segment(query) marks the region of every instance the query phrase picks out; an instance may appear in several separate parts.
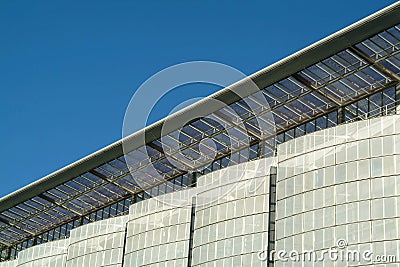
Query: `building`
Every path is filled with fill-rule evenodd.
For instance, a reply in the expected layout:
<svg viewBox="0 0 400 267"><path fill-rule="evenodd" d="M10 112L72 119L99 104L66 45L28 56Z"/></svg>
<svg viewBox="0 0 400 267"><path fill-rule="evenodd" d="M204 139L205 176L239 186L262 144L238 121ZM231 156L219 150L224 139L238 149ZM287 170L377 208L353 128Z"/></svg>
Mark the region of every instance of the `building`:
<svg viewBox="0 0 400 267"><path fill-rule="evenodd" d="M224 129L200 117L186 125L181 131L188 139L179 141L179 146L195 153L201 138L209 138L215 142L213 162L195 162L191 168L197 171L181 171L172 166L161 146L161 127L166 120L179 120L182 113L173 115L129 137L133 139L146 137L146 146L132 148L127 161L120 141L0 199L0 266L272 266L307 265L314 266L341 266L384 265L384 260L371 262L363 258L347 262L325 258L323 262L300 261L290 258L262 258L275 251L295 251L306 257L306 251L323 252L332 248L374 252L374 256L394 255L390 266L400 266L400 13L400 3L396 3L250 76L259 88L257 92L241 87L241 99L228 88L212 96L226 103L236 114L228 113L225 109L211 110L207 100L194 105L190 112L207 110L224 122ZM226 137L227 127L246 133L250 144L232 151ZM274 133L264 132L257 122L267 111L273 115ZM151 174L155 169L166 180L153 182ZM269 103L269 109L258 106L260 94ZM137 179L148 181L148 187L144 189L138 186ZM177 199L181 201L179 206L166 204ZM249 108L246 102L251 102L255 107Z"/></svg>

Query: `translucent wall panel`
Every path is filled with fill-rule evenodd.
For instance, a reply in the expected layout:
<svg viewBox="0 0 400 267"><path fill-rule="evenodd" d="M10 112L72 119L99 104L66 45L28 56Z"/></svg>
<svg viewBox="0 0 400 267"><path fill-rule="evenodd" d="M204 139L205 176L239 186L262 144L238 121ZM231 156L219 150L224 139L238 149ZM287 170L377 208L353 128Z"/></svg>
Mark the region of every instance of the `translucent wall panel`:
<svg viewBox="0 0 400 267"><path fill-rule="evenodd" d="M115 267L122 266L123 253L126 223L128 219L128 216L120 216L84 225L72 230L71 233L66 265L67 267L84 266L111 266Z"/></svg>
<svg viewBox="0 0 400 267"><path fill-rule="evenodd" d="M127 231L126 248L124 264L126 266L187 266L189 244L192 201L191 202L193 189L187 189L182 191L178 191L142 201L131 206ZM171 200L176 200L175 205L171 205Z"/></svg>
<svg viewBox="0 0 400 267"><path fill-rule="evenodd" d="M11 260L13 261L8 261L0 262L0 267L13 267L17 266L17 260Z"/></svg>
<svg viewBox="0 0 400 267"><path fill-rule="evenodd" d="M336 127L315 132L278 145L278 155L279 159L277 183L276 251L283 250L287 252L294 250L300 254L306 251L321 252L332 247L338 247L338 242L344 242L343 252L356 251L361 254L368 250L373 252L372 257L383 255L394 255L400 263L400 114L345 124ZM332 261L326 255L323 266L351 266L378 265L378 262L372 262L362 257L358 259L345 256L345 262ZM275 266L302 266L303 262L290 260L286 262L279 260ZM307 261L304 266L322 266L322 262L313 262ZM322 254L316 254L318 258Z"/></svg>
<svg viewBox="0 0 400 267"><path fill-rule="evenodd" d="M18 257L18 264L15 266L22 267L34 267L38 266L55 267L65 266L67 251L69 242L68 238L63 240L53 241L32 247L19 252Z"/></svg>
<svg viewBox="0 0 400 267"><path fill-rule="evenodd" d="M193 244L193 253L192 266L265 266L265 262L259 260L257 254L265 248L268 242L269 198L269 168L273 159L263 159L226 168L200 177L198 183L199 193L197 199Z"/></svg>

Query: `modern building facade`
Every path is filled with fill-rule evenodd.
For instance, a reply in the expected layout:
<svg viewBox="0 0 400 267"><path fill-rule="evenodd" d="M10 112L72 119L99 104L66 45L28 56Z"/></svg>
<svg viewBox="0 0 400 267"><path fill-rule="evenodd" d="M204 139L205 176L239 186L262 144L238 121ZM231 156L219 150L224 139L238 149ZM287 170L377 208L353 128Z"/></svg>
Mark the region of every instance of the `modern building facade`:
<svg viewBox="0 0 400 267"><path fill-rule="evenodd" d="M297 138L282 144L278 147L279 167L277 182L276 246L287 251L295 250L302 251L322 251L336 245L337 240L345 240L347 249L354 251L370 251L377 255L396 255L399 265L400 241L400 142L400 115L392 115L373 119L358 121L319 131ZM336 265L332 261L325 261L325 266L361 266L372 264L360 258L360 261L340 262Z"/></svg>
<svg viewBox="0 0 400 267"><path fill-rule="evenodd" d="M235 94L230 87L210 97L228 105L214 110L207 100L193 105L190 110L175 114L128 137L133 143L128 154L123 149L121 140L30 185L0 199L0 266L294 266L400 266L400 6L396 3L304 49L285 59L250 76L258 90L237 84L240 94ZM186 151L188 157L199 154L199 143L206 137L215 143L212 160L181 161L191 170L180 170L167 159L170 154L178 162L174 148L166 152L165 137L173 138L175 130L180 132L179 151ZM195 118L181 128L165 133L161 130L164 123L178 121L186 116ZM193 114L209 115L205 111L223 121L223 125ZM242 135L229 136L226 129L234 129ZM135 145L139 139L147 140L145 145ZM153 179L155 170L164 180ZM343 258L329 257L332 250ZM146 188L139 186L138 180L147 182ZM266 129L260 126L260 122L273 126ZM344 257L343 252L350 252L352 258ZM244 146L230 146L233 141ZM364 252L372 252L367 259ZM246 142L240 138L244 133Z"/></svg>

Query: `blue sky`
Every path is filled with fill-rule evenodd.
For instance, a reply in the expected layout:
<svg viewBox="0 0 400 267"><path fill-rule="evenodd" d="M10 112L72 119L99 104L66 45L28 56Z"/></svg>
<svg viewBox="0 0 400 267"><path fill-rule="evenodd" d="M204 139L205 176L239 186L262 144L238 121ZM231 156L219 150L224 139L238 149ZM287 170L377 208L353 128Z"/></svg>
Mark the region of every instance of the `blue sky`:
<svg viewBox="0 0 400 267"><path fill-rule="evenodd" d="M174 64L196 60L208 60L226 64L250 74L394 2L381 0L377 1L264 1L245 3L226 1L175 1L171 2L133 1L26 1L1 0L0 5L0 141L1 148L0 169L0 197L7 194L91 153L121 138L124 113L131 97L140 84L157 72ZM205 96L218 89L212 86L183 86L160 100L150 119L154 121L163 117L178 104L186 99Z"/></svg>

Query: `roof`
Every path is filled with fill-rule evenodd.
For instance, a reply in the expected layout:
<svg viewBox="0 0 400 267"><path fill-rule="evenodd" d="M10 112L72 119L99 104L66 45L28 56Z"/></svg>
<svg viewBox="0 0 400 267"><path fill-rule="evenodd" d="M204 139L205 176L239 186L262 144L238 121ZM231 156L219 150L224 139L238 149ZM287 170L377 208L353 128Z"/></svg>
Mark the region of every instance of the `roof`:
<svg viewBox="0 0 400 267"><path fill-rule="evenodd" d="M55 172L0 199L0 244L10 246L37 234L62 224L74 217L84 215L93 210L134 194L142 190L133 176L148 177L151 186L151 172L147 172L149 164L167 179L183 174L168 162L162 149L161 135L171 135L176 129L171 129L166 133L160 131L166 122L170 125L188 118L211 113L225 122L225 126L249 133L251 143L266 138L265 132L253 121L267 112L273 112L276 133L279 133L366 96L398 83L400 79L400 1L278 62L255 73L250 77L258 87L249 89L240 81L212 95L137 132ZM187 124L183 131L188 138L178 144L190 153L195 153L195 146L205 137L212 138L218 145L214 149L217 156L231 154L223 130L212 122L200 118ZM129 170L124 156L123 142L128 140L131 145L129 155L132 160ZM227 104L236 114L229 113L223 108L213 105L215 99ZM243 96L260 108L249 110L243 100ZM270 107L266 111L260 103L266 100ZM145 146L139 145L144 138L146 142ZM241 121L243 125L238 125L235 121ZM194 163L201 165L205 162ZM264 99L260 100L260 93Z"/></svg>

